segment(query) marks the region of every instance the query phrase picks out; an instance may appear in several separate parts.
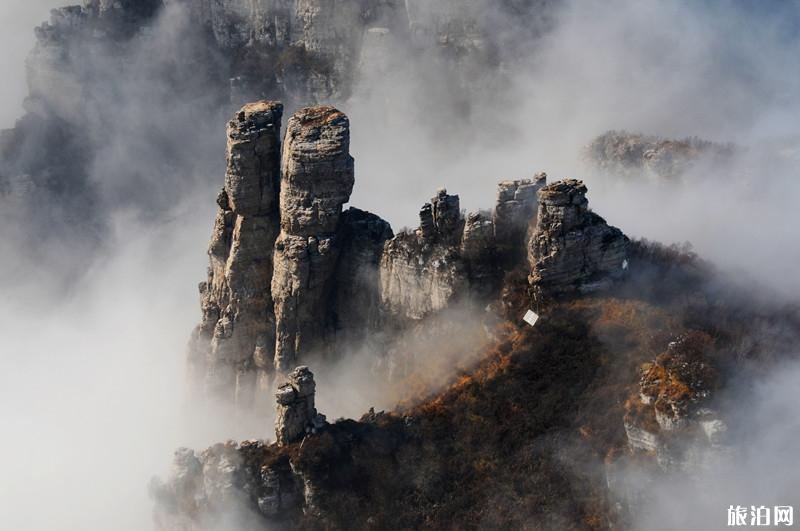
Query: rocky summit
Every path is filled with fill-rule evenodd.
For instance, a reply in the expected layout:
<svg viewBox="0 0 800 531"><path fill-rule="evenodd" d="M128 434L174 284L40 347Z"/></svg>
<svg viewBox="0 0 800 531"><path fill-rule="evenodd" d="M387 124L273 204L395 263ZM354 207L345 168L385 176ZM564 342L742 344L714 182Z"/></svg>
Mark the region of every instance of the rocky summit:
<svg viewBox="0 0 800 531"><path fill-rule="evenodd" d="M539 205L536 228L529 242L529 258L531 265L529 281L537 299L570 292L588 292L603 288L624 275L628 265L627 257L629 241L619 229L609 226L603 218L588 209L587 189L581 180L568 179L545 186L538 191Z"/></svg>
<svg viewBox="0 0 800 531"><path fill-rule="evenodd" d="M398 344L397 332L428 323L426 319L461 304L488 303L499 293L504 276L518 268L528 269L524 249L530 245L533 268L530 272L532 286L552 292L603 287L621 275L627 239L586 208L585 187L574 180L545 185L546 176L499 183L494 211L463 213L458 196L441 189L421 207L419 228L394 235L389 223L374 214L354 208L344 210L355 183L355 162L349 151L350 121L341 111L326 105L299 109L288 121L285 133L281 131L283 106L276 102L261 101L245 105L228 124L227 168L208 252L210 261L208 279L200 285L202 320L190 339L190 366L205 396L220 398L243 409L263 402L270 390L298 365L318 360L337 360L368 345L378 365L394 366L407 364Z"/></svg>

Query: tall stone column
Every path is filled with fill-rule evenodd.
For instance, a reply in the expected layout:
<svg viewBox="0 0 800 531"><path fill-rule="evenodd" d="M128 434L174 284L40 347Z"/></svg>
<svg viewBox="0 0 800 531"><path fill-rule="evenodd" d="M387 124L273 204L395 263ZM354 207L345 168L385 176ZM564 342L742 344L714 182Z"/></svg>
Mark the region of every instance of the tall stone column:
<svg viewBox="0 0 800 531"><path fill-rule="evenodd" d="M305 435L323 427L326 423L325 416L318 413L315 407L315 392L316 386L313 373L305 366L299 366L287 375L287 382L279 387L276 396L277 403L275 424L276 440L278 444L282 446L301 440Z"/></svg>
<svg viewBox="0 0 800 531"><path fill-rule="evenodd" d="M204 365L206 393L231 398L239 406L250 405L255 387L267 390L273 370L275 321L270 287L273 269L272 252L279 229L278 198L281 146L280 131L283 108L280 103L263 101L245 105L228 124L227 167L224 187L217 199L219 207L209 248L210 264L208 281L200 285L203 319L193 338L194 361Z"/></svg>
<svg viewBox="0 0 800 531"><path fill-rule="evenodd" d="M349 120L343 113L329 106L316 106L299 110L288 122L282 159L280 203L281 232L275 245L272 293L275 303L276 326L275 365L279 371L285 372L296 366L303 357L322 351L329 322L333 275L337 265L339 246L336 235L344 203L348 202L354 183L354 161L349 152Z"/></svg>

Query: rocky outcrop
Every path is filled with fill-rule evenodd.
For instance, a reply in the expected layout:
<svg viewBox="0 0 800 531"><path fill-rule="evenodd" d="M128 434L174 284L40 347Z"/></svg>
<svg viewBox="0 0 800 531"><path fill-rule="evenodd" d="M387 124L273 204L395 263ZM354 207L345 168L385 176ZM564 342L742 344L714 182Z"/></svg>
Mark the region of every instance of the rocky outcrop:
<svg viewBox="0 0 800 531"><path fill-rule="evenodd" d="M354 162L349 153L349 122L346 116L334 108L325 106L301 109L288 122L282 163L281 198L281 233L275 245L275 270L272 282L272 294L275 300L276 330L275 367L282 372L294 367L301 356L321 352L330 324L330 304L334 287L333 278L340 252L340 243L337 234L343 204L348 201L354 184Z"/></svg>
<svg viewBox="0 0 800 531"><path fill-rule="evenodd" d="M627 269L628 238L617 228L609 226L603 218L588 209L587 189L582 181L572 179L556 182L541 188L538 193L539 203L536 228L529 242L529 261L531 265L529 280L535 299L541 302L548 297L588 292L608 287L613 281L622 277Z"/></svg>
<svg viewBox="0 0 800 531"><path fill-rule="evenodd" d="M283 152L280 137L282 104L264 101L245 105L228 125L228 165L224 188L216 199L219 207L209 248L210 264L208 280L200 285L203 318L192 337L190 361L196 375L204 379L206 393L231 398L237 405L248 406L255 397L265 397L276 372L288 372L300 359L336 349L337 342L326 339L363 340L367 332L377 326L377 266L384 243L392 234L388 223L371 214L354 209L342 215L342 206L349 198L354 182L354 162L349 153L349 123L346 116L332 107L310 107L297 112L288 123Z"/></svg>
<svg viewBox="0 0 800 531"><path fill-rule="evenodd" d="M376 365L406 365L407 349L393 343L398 333L414 329L414 335L428 337L431 333L416 326L424 319L464 301L482 307L498 291L503 275L520 263L497 256L501 244L509 256L520 255L537 206L532 192L543 185L544 178L501 183L496 211L462 214L459 198L442 189L420 209L420 228L395 236L389 224L376 215L354 208L341 212L354 186L354 161L349 152L349 118L331 106L301 108L289 121L283 143L280 137L282 104L265 101L245 105L229 124L227 167L224 187L217 198L218 210L209 249L210 264L208 280L200 285L203 320L193 334L190 346L190 364L197 379L203 381L205 394L223 398L245 408L269 395L276 375L317 358L336 358L365 347L389 357L398 352L403 363L376 359Z"/></svg>
<svg viewBox="0 0 800 531"><path fill-rule="evenodd" d="M486 298L497 290L502 273L503 263L498 260L498 252L495 235L495 228L490 212L475 212L468 215L465 220L460 249L461 256L465 262L466 272L472 292Z"/></svg>
<svg viewBox="0 0 800 531"><path fill-rule="evenodd" d="M284 456L276 455L275 448L261 441L250 440L239 443L232 441L215 445L199 453L183 448L176 451L172 468L165 481L154 479L150 486L150 495L155 500L154 522L158 531L197 531L232 526L238 529L266 529L268 522L274 524L300 512L304 499L304 481L292 471L289 460Z"/></svg>
<svg viewBox="0 0 800 531"><path fill-rule="evenodd" d="M714 347L714 340L704 332L689 332L669 343L666 350L651 363L643 364L638 396L627 401L624 425L630 450L643 451L655 456L657 464L664 470L681 470L690 471L707 466L726 457L726 424L713 409L707 407L712 395L718 386L719 378L710 354Z"/></svg>
<svg viewBox="0 0 800 531"><path fill-rule="evenodd" d="M464 294L468 285L466 269L456 248L443 245L432 245L415 233L403 233L388 242L383 253L380 272L382 306L389 315L405 319L418 320L447 307L459 294Z"/></svg>
<svg viewBox="0 0 800 531"><path fill-rule="evenodd" d="M315 406L315 396L316 386L313 374L307 367L301 366L293 370L287 377L287 382L279 387L276 395L277 403L277 412L275 424L276 441L278 445L287 445L300 440L308 433L312 433L325 426L325 416L317 413Z"/></svg>
<svg viewBox="0 0 800 531"><path fill-rule="evenodd" d="M83 0L84 9L91 15L103 19L111 19L115 21L135 22L139 22L147 20L154 16L163 4L163 0Z"/></svg>
<svg viewBox="0 0 800 531"><path fill-rule="evenodd" d="M382 304L385 311L395 318L418 320L445 308L459 295L464 295L468 286L467 270L459 249L464 224L458 196L448 194L443 188L430 202L423 205L420 211L420 226L417 230L398 235L386 244L381 261L380 275Z"/></svg>
<svg viewBox="0 0 800 531"><path fill-rule="evenodd" d="M730 144L721 144L694 137L678 140L646 135L629 133L624 131L609 131L593 140L591 144L585 148L584 156L589 163L605 173L630 177L649 176L666 179L680 178L701 162L717 165L731 159L736 149Z"/></svg>

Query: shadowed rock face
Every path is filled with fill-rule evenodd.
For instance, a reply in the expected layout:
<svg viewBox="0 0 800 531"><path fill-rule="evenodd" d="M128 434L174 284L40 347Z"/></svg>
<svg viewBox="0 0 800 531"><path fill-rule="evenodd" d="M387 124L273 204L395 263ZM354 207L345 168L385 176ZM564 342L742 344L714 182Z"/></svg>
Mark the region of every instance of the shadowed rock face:
<svg viewBox="0 0 800 531"><path fill-rule="evenodd" d="M493 216L494 230L498 253L505 264L509 265L517 263L524 255L524 250L527 246L527 241L535 226L538 202L537 193L546 183L547 175L543 173L538 173L531 179L508 181L499 182L495 210Z"/></svg>
<svg viewBox="0 0 800 531"><path fill-rule="evenodd" d="M124 18L129 20L146 19L151 17L161 8L163 4L162 0L84 0L84 9L95 16Z"/></svg>
<svg viewBox="0 0 800 531"><path fill-rule="evenodd" d="M341 254L335 275L333 327L335 331L337 344L352 348L365 343L375 343L374 335L380 331L382 324L382 314L380 302L380 264L385 245L394 235L389 223L376 215L352 207L343 213L340 228Z"/></svg>
<svg viewBox="0 0 800 531"><path fill-rule="evenodd" d="M579 292L593 291L609 285L612 281L621 277L625 271L629 240L620 230L607 224L604 219L588 210L587 189L582 181L570 179L553 183L544 187L538 192L539 204L536 229L529 243L529 259L531 266L529 281L536 298Z"/></svg>

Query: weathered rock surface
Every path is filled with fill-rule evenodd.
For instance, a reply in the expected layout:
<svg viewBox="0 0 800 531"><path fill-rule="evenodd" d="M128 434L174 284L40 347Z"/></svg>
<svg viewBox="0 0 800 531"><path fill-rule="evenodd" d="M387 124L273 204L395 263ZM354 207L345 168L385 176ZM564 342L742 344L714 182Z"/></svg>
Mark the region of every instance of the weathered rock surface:
<svg viewBox="0 0 800 531"><path fill-rule="evenodd" d="M589 210L586 197L587 187L580 181L571 179L553 183L542 188L538 191L539 203L536 228L529 242L529 260L531 267L529 282L537 299L572 293L592 291L606 287L624 275L625 271L629 241L620 230L607 224L604 219Z"/></svg>
<svg viewBox="0 0 800 531"><path fill-rule="evenodd" d="M423 205L420 211L420 227L415 231L398 235L386 244L381 261L380 281L381 285L381 299L385 311L395 318L418 320L445 308L460 295L465 295L468 287L467 269L460 253L460 244L464 224L458 196L448 194L443 188L430 202Z"/></svg>
<svg viewBox="0 0 800 531"><path fill-rule="evenodd" d="M325 416L317 413L315 406L315 398L316 386L313 374L307 367L301 366L293 370L287 377L287 382L279 387L276 395L277 403L277 412L275 424L276 440L279 445L286 445L301 440L307 433L311 433L325 425Z"/></svg>
<svg viewBox="0 0 800 531"><path fill-rule="evenodd" d="M456 248L445 245L432 245L415 233L404 233L397 236L386 244L382 258L380 275L382 304L385 311L392 316L415 320L422 319L432 313L444 309L459 295L464 295L468 286L467 270Z"/></svg>
<svg viewBox="0 0 800 531"><path fill-rule="evenodd" d="M324 346L326 334L330 328L330 307L334 286L333 282L340 251L336 233L344 203L348 201L354 184L354 162L349 153L349 121L345 115L333 108L324 106L302 109L293 116L288 125L282 162L281 199L281 233L275 245L275 270L272 282L272 293L275 301L276 327L275 365L278 370L285 371L296 365L300 357L317 353Z"/></svg>
<svg viewBox="0 0 800 531"><path fill-rule="evenodd" d="M192 340L193 363L205 373L206 389L210 394L228 395L241 405L249 405L255 388L267 389L274 359L275 323L272 298L269 288L273 272L272 251L278 232L278 197L281 144L280 134L283 106L275 102L259 102L244 106L228 125L227 168L224 187L217 200L219 207L209 248L210 264L208 281L200 285L203 318Z"/></svg>
<svg viewBox="0 0 800 531"><path fill-rule="evenodd" d="M392 236L390 225L376 216L356 209L342 215L342 207L352 191L354 162L349 153L349 123L346 116L331 107L313 107L300 110L289 122L283 152L280 137L282 104L263 101L244 106L228 125L228 151L225 187L216 199L219 207L209 248L210 264L208 280L200 285L203 319L193 335L190 347L190 361L195 374L205 379L205 393L227 397L243 407L252 403L254 396L265 397L276 371L287 372L302 358L331 351L349 341L362 341L377 325L379 316L377 266L385 241Z"/></svg>
<svg viewBox="0 0 800 531"><path fill-rule="evenodd" d="M273 458L274 451L262 441L249 440L238 443L231 441L215 445L198 454L184 447L176 451L171 472L164 482L154 479L150 487L150 493L155 502L154 524L159 531L198 531L234 525L238 529L264 529L268 520L275 524L298 511L303 503L304 481L292 471L289 461L284 457Z"/></svg>

